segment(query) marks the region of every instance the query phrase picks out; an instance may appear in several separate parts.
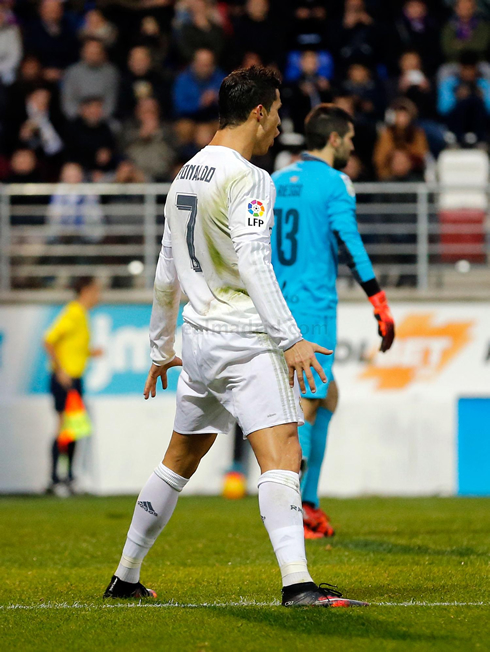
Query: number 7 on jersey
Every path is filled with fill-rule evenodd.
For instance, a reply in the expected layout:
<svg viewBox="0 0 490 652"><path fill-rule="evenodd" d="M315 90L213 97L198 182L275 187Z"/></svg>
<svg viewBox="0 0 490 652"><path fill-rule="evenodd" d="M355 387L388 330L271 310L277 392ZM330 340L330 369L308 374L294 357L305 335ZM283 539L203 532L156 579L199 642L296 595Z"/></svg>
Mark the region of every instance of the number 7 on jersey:
<svg viewBox="0 0 490 652"><path fill-rule="evenodd" d="M195 254L194 236L194 232L197 215L197 205L198 203L197 196L193 195L178 194L176 198L178 209L184 211L190 211L189 219L187 224L186 239L189 255L192 265L193 270L197 272L202 272L201 266Z"/></svg>

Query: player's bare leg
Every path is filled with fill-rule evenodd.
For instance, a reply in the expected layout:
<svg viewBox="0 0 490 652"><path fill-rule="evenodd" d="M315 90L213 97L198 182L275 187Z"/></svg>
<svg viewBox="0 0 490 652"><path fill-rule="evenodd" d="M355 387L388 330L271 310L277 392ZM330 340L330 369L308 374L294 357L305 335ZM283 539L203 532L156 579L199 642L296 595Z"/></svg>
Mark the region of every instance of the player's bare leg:
<svg viewBox="0 0 490 652"><path fill-rule="evenodd" d="M248 438L258 462L262 473L276 469L286 470L299 473L301 458L301 450L299 444L297 432L297 423L292 423L259 430L249 435Z"/></svg>
<svg viewBox="0 0 490 652"><path fill-rule="evenodd" d="M157 466L138 496L130 528L119 565L103 597L126 598L156 597L156 592L141 585L139 581L141 566L144 558L172 516L180 493L197 469L201 460L211 447L216 439L216 434L183 435L174 431L163 461Z"/></svg>
<svg viewBox="0 0 490 652"><path fill-rule="evenodd" d="M189 480L197 469L201 460L208 452L216 439L217 434L182 435L174 431L170 442L162 463L175 473Z"/></svg>
<svg viewBox="0 0 490 652"><path fill-rule="evenodd" d="M303 449L302 474L301 484L305 530L305 539L318 539L333 536L335 532L327 515L319 508L318 489L320 474L325 452L327 435L329 424L338 403L338 388L336 383L333 379L329 384L327 396L323 399L302 399L302 405L307 425L300 428L300 441Z"/></svg>

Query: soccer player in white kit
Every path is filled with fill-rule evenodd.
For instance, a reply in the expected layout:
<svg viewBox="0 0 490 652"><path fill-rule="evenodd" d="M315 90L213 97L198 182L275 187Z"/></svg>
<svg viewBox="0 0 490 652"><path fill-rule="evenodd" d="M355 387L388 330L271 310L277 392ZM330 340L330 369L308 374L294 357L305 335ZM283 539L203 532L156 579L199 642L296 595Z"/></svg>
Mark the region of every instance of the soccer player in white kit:
<svg viewBox="0 0 490 652"><path fill-rule="evenodd" d="M282 572L282 605L354 606L366 604L346 599L330 585L315 585L308 571L305 551L299 477L301 458L297 429L303 422L298 386L305 392L305 378L313 392L312 366L323 381L327 379L314 353L330 354L329 350L304 340L279 289L271 264L270 233L272 229L275 190L269 174L248 162L252 156L266 154L279 132L280 80L272 70L254 67L233 72L223 81L219 96L220 124L213 141L184 166L173 182L166 201L164 234L156 273L150 331L152 364L144 390L144 397L155 396L158 378L166 389L168 368L183 365L177 388L177 405L173 435L162 463L157 466L138 497L120 563L103 597L156 597L156 593L139 582L141 562L171 517L181 492L216 439L217 433L229 431L237 420L251 445L262 471L258 484L260 512ZM174 339L181 291L189 298L183 312L182 361L174 353Z"/></svg>

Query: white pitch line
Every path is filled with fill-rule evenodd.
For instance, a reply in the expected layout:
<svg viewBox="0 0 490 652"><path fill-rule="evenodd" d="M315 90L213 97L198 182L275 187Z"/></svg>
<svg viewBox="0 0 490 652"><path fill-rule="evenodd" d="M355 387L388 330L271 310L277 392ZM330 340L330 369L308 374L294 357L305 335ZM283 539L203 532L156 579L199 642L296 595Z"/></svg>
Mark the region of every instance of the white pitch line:
<svg viewBox="0 0 490 652"><path fill-rule="evenodd" d="M451 606L490 606L490 603L486 602L438 602L416 601L412 601L408 602L386 602L370 603L374 606L389 606L399 607L422 606L428 607Z"/></svg>
<svg viewBox="0 0 490 652"><path fill-rule="evenodd" d="M96 604L78 603L46 603L35 605L24 605L20 604L0 605L0 610L44 610L77 609L93 610L121 608L164 608L208 608L217 607L221 608L232 607L267 607L280 605L279 601L269 602L259 602L245 599L237 602L221 603L202 603L194 604L170 602L171 603L145 603L141 602L137 603ZM378 606L385 607L451 607L490 606L489 602L439 602L414 601L410 602L386 602L370 603L374 607Z"/></svg>
<svg viewBox="0 0 490 652"><path fill-rule="evenodd" d="M251 600L241 600L243 601L224 603L197 603L193 604L172 602L168 603L147 603L139 602L117 603L113 604L107 603L101 604L71 603L44 603L37 605L24 605L20 604L0 605L0 610L29 610L86 609L90 610L122 608L199 608L222 607L233 607L238 606L243 607L252 606L261 607L280 606L280 601L268 602L259 602Z"/></svg>

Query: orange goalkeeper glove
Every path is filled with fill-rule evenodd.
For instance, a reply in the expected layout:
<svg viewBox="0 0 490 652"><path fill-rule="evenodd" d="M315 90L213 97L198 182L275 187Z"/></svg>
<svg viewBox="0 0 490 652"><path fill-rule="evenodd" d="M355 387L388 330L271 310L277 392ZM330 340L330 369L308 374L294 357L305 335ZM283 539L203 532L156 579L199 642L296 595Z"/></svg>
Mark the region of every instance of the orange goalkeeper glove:
<svg viewBox="0 0 490 652"><path fill-rule="evenodd" d="M390 309L388 305L386 295L384 291L380 291L368 298L374 308L374 315L378 322L378 332L382 339L380 347L380 351L385 352L389 350L393 343L395 335L395 326L393 317Z"/></svg>

